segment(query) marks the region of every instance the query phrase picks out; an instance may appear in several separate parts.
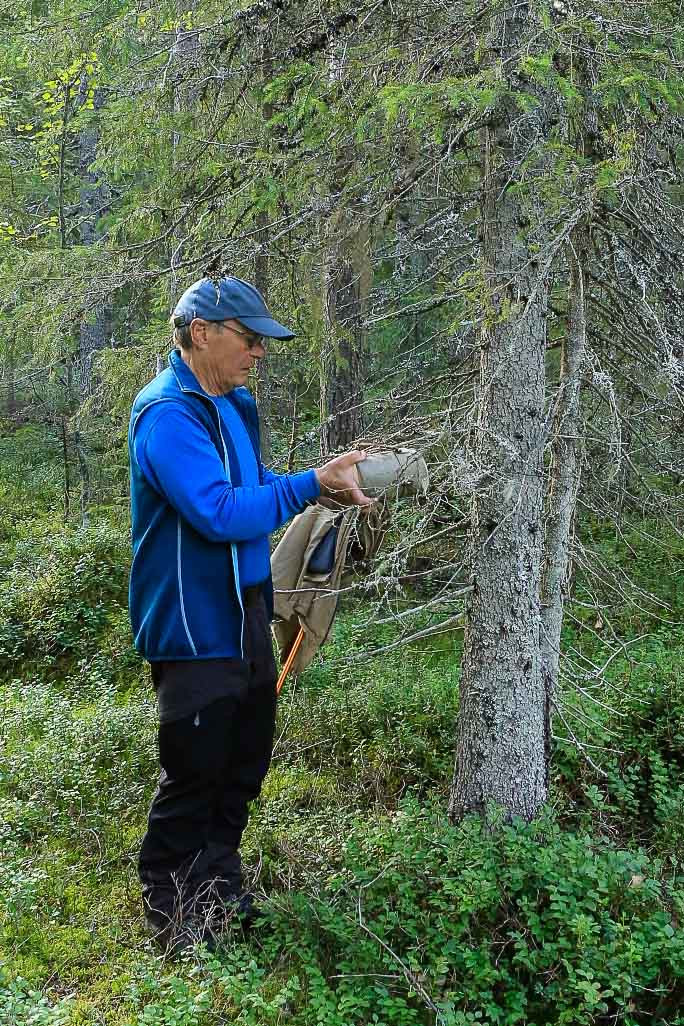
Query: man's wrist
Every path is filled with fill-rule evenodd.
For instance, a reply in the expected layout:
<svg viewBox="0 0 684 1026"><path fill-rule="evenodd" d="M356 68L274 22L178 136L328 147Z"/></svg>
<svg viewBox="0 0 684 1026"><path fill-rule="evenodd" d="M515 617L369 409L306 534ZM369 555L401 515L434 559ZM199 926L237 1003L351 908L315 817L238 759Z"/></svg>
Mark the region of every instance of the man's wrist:
<svg viewBox="0 0 684 1026"><path fill-rule="evenodd" d="M314 468L313 472L315 475L318 487L318 495L319 497L325 494L325 487L321 477L321 473L319 468Z"/></svg>
<svg viewBox="0 0 684 1026"><path fill-rule="evenodd" d="M319 478L318 473L315 469L300 472L295 475L301 483L301 487L306 493L306 500L315 502L322 493L323 489Z"/></svg>

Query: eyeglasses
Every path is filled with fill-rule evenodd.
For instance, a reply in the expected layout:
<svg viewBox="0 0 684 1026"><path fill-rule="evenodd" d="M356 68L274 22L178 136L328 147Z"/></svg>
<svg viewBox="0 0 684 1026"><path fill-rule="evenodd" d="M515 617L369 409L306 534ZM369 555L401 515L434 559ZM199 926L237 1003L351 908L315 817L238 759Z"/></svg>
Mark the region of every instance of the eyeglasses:
<svg viewBox="0 0 684 1026"><path fill-rule="evenodd" d="M219 321L213 322L217 325L244 337L248 348L251 349L259 345L264 346L264 336L250 332L243 331L225 323L226 322Z"/></svg>

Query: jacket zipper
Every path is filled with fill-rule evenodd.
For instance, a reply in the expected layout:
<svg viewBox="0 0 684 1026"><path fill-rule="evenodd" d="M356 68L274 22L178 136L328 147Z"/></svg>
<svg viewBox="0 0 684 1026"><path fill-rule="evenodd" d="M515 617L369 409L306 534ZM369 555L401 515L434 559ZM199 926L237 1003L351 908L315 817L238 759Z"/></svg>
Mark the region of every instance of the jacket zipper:
<svg viewBox="0 0 684 1026"><path fill-rule="evenodd" d="M236 591L241 613L241 637L240 641L241 657L244 661L245 611L240 587L237 550L236 543L230 543L231 555ZM218 430L224 453L224 467L229 483L232 484L227 449L222 431L220 413L214 402L210 399L218 419ZM195 395L203 400L210 397L205 396L193 389L185 388L173 370L182 392ZM182 609L184 622L186 618Z"/></svg>
<svg viewBox="0 0 684 1026"><path fill-rule="evenodd" d="M181 615L187 638L189 642L195 657L197 656L197 650L190 632L186 616L184 603L182 579L181 540L182 535L181 520L179 514L177 517L177 562L178 584Z"/></svg>

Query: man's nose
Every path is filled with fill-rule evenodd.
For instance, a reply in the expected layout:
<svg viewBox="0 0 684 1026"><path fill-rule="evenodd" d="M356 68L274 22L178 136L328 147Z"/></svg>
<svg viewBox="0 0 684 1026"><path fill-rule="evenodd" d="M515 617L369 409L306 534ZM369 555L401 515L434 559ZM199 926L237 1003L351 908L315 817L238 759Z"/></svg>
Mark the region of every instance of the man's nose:
<svg viewBox="0 0 684 1026"><path fill-rule="evenodd" d="M251 354L258 359L262 359L266 354L266 348L264 342L259 342L251 347Z"/></svg>

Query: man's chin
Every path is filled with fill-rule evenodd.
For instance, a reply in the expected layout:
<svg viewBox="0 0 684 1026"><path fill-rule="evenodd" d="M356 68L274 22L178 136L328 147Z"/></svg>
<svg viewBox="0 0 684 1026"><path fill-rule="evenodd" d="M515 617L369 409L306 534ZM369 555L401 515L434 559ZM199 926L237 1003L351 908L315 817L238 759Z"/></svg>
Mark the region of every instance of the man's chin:
<svg viewBox="0 0 684 1026"><path fill-rule="evenodd" d="M252 369L247 369L235 374L235 376L231 384L231 388L239 387L245 384L249 378L250 370Z"/></svg>

